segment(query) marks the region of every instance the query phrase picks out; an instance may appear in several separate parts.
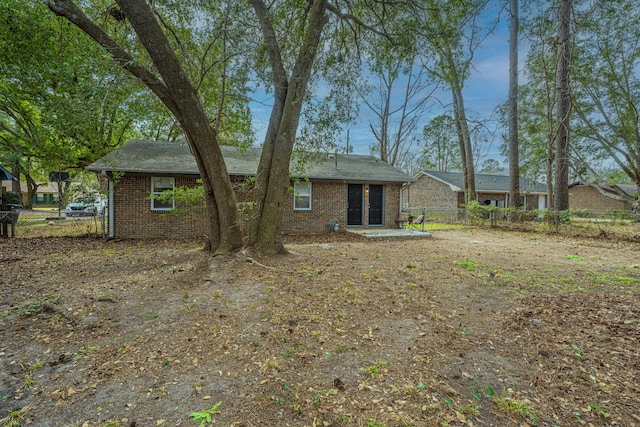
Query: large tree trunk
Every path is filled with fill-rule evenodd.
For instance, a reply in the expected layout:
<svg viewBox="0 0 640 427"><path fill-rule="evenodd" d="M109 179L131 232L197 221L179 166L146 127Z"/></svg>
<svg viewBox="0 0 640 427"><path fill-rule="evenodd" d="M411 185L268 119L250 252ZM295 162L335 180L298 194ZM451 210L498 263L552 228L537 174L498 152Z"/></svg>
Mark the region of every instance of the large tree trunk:
<svg viewBox="0 0 640 427"><path fill-rule="evenodd" d="M519 170L518 117L518 18L518 0L511 0L510 29L510 58L509 81L509 180L510 184L509 199L509 207L519 208L520 204Z"/></svg>
<svg viewBox="0 0 640 427"><path fill-rule="evenodd" d="M11 189L10 191L18 193L20 196L20 200L22 200L21 189L20 181L22 173L22 169L19 161L15 160L12 165L11 172L17 179L17 181L12 181L11 184Z"/></svg>
<svg viewBox="0 0 640 427"><path fill-rule="evenodd" d="M24 208L27 210L31 210L33 207L33 201L35 197L37 190L39 186L31 176L30 174L25 174L25 178L27 186L27 199Z"/></svg>
<svg viewBox="0 0 640 427"><path fill-rule="evenodd" d="M267 8L262 0L253 0L252 5L259 18L274 77L276 96L257 174L255 200L251 237L259 255L268 255L286 252L282 240L285 199L290 184L289 175L289 167L305 94L311 74L313 64L327 18L327 0L314 0L310 9L306 33L289 80L287 78L275 33L267 15Z"/></svg>
<svg viewBox="0 0 640 427"><path fill-rule="evenodd" d="M556 168L554 192L555 196L554 210L563 211L569 209L568 177L569 173L569 128L571 104L569 81L571 57L570 40L570 25L572 4L572 0L562 0L560 4L559 15L557 66L556 82L557 86L557 132L555 142L555 152Z"/></svg>
<svg viewBox="0 0 640 427"><path fill-rule="evenodd" d="M468 204L476 199L475 178L475 171L470 133L468 125L463 97L461 88L457 85L452 84L451 87L453 97L454 115L461 151L461 157L463 173L465 185L465 203Z"/></svg>
<svg viewBox="0 0 640 427"><path fill-rule="evenodd" d="M235 197L227 170L217 140L217 136L208 119L193 87L180 64L148 2L144 0L117 0L118 5L131 24L162 78L158 78L135 61L128 53L97 26L70 0L50 0L47 4L53 12L68 19L104 47L121 66L129 71L151 89L178 120L186 136L197 163L205 191L206 207L209 223L209 249L218 252L226 252L242 245L242 239Z"/></svg>

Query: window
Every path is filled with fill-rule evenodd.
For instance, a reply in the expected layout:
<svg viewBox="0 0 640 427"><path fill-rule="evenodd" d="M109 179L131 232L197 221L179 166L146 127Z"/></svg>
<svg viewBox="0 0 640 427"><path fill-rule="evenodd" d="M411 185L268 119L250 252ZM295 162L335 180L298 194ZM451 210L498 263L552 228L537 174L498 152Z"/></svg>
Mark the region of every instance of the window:
<svg viewBox="0 0 640 427"><path fill-rule="evenodd" d="M169 177L151 177L151 196L160 195L166 190L173 190L175 183L175 178ZM153 198L151 200L151 211L165 211L173 209L174 205L173 197L171 200L160 200Z"/></svg>
<svg viewBox="0 0 640 427"><path fill-rule="evenodd" d="M299 182L294 182L294 210L311 210L311 183L307 181L303 181Z"/></svg>

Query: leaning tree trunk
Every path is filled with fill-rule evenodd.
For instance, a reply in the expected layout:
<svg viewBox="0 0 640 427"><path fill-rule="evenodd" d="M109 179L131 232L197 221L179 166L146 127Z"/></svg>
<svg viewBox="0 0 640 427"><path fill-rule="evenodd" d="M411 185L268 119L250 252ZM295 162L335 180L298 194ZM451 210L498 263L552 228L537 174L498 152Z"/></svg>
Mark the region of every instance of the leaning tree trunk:
<svg viewBox="0 0 640 427"><path fill-rule="evenodd" d="M132 56L112 39L80 10L72 0L47 0L47 5L55 14L66 18L106 49L116 62L143 82L163 103L172 113L180 124L186 136L197 163L205 192L206 207L209 223L209 249L218 252L225 252L242 245L242 238L235 198L230 179L217 140L217 136L208 119L193 87L181 66L150 5L146 0L117 0L118 5L131 24L162 78L158 77L136 62Z"/></svg>
<svg viewBox="0 0 640 427"><path fill-rule="evenodd" d="M558 47L557 60L558 64L556 73L557 95L557 130L555 142L555 152L556 168L554 192L555 196L554 210L559 211L569 210L568 176L569 172L569 127L571 107L570 90L569 82L571 53L570 52L570 25L572 0L562 0L560 5L559 14Z"/></svg>
<svg viewBox="0 0 640 427"><path fill-rule="evenodd" d="M276 35L268 17L267 8L262 0L253 0L252 5L259 19L266 49L269 56L274 86L274 101L264 142L256 176L254 191L254 202L250 226L250 234L249 239L252 244L256 243L261 233L261 218L272 166L278 132L282 120L289 84L287 74L281 57Z"/></svg>
<svg viewBox="0 0 640 427"><path fill-rule="evenodd" d="M475 179L475 171L470 133L467 120L461 87L452 84L451 87L453 96L454 114L459 140L461 143L461 155L463 174L465 181L465 203L468 204L476 198Z"/></svg>
<svg viewBox="0 0 640 427"><path fill-rule="evenodd" d="M217 141L217 136L206 115L195 90L189 80L173 50L169 48L169 43L153 13L149 4L144 0L116 0L123 12L127 17L163 79L176 110L174 113L186 135L191 148L198 165L205 192L206 206L210 225L212 250L224 253L242 245L242 237L234 192L220 148Z"/></svg>
<svg viewBox="0 0 640 427"><path fill-rule="evenodd" d="M258 255L269 255L286 252L282 240L285 199L290 184L289 175L289 168L304 98L323 29L326 23L327 0L315 0L310 10L308 25L291 77L288 83L276 37L267 14L267 10L262 0L253 0L252 4L256 13L259 17L274 77L274 84L276 88L276 101L272 113L259 167L257 174L256 189L252 229L252 235Z"/></svg>

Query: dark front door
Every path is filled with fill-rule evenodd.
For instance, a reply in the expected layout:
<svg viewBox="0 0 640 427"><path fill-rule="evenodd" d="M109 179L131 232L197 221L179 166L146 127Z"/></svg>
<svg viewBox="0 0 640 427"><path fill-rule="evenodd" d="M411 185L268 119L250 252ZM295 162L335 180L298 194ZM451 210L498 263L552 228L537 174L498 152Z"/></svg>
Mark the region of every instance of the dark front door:
<svg viewBox="0 0 640 427"><path fill-rule="evenodd" d="M347 225L363 225L363 184L348 184L347 213Z"/></svg>
<svg viewBox="0 0 640 427"><path fill-rule="evenodd" d="M369 185L369 210L368 221L369 225L383 225L383 205L384 207L383 186L381 185Z"/></svg>

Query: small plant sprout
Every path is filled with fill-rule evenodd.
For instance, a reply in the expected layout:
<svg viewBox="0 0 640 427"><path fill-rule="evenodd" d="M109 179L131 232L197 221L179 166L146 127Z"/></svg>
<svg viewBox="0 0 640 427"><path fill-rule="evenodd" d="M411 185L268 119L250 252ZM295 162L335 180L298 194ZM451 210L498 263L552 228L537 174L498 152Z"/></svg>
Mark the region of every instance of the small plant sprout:
<svg viewBox="0 0 640 427"><path fill-rule="evenodd" d="M275 360L270 359L265 362L264 367L265 370L277 370L279 366L278 362Z"/></svg>
<svg viewBox="0 0 640 427"><path fill-rule="evenodd" d="M380 375L386 372L387 368L390 364L381 360L378 360L375 365L372 365L363 369L363 372L368 375L371 375L372 377L376 375Z"/></svg>
<svg viewBox="0 0 640 427"><path fill-rule="evenodd" d="M457 412L461 413L461 414L473 416L478 416L480 413L478 407L475 405L470 405L466 406L462 406L458 408L457 407Z"/></svg>
<svg viewBox="0 0 640 427"><path fill-rule="evenodd" d="M0 423L4 426L11 427L17 427L21 425L22 421L24 421L28 413L32 409L32 405L30 404L21 409L9 412L8 417L0 419Z"/></svg>
<svg viewBox="0 0 640 427"><path fill-rule="evenodd" d="M209 409L197 412L194 412L189 415L193 421L200 422L200 427L204 427L208 423L212 423L213 415L220 414L218 408L222 402L217 402Z"/></svg>
<svg viewBox="0 0 640 427"><path fill-rule="evenodd" d="M463 267L468 271L472 271L476 270L477 266L475 262L471 261L456 261L455 264L456 265Z"/></svg>
<svg viewBox="0 0 640 427"><path fill-rule="evenodd" d="M606 412L597 404L593 402L589 402L591 407L593 407L598 413L600 415L604 418L609 418L610 416L610 414Z"/></svg>
<svg viewBox="0 0 640 427"><path fill-rule="evenodd" d="M574 355L576 358L580 360L581 358L581 351L579 347L575 344L572 344L571 347L574 351Z"/></svg>
<svg viewBox="0 0 640 427"><path fill-rule="evenodd" d="M141 317L142 317L143 322L149 321L157 318L158 316L159 315L150 310L147 311L143 312Z"/></svg>
<svg viewBox="0 0 640 427"><path fill-rule="evenodd" d="M534 413L532 409L527 403L513 398L507 397L497 397L493 399L493 403L495 404L504 411L509 414L517 416L524 420L528 418L532 423L536 423L538 419L536 414Z"/></svg>

